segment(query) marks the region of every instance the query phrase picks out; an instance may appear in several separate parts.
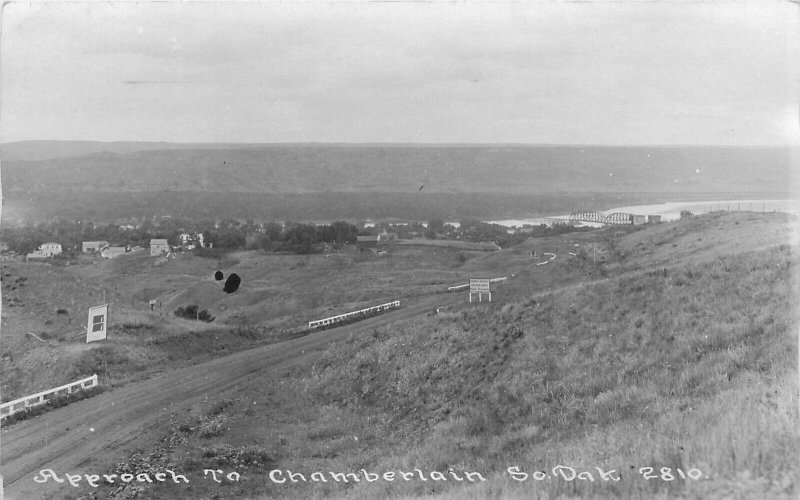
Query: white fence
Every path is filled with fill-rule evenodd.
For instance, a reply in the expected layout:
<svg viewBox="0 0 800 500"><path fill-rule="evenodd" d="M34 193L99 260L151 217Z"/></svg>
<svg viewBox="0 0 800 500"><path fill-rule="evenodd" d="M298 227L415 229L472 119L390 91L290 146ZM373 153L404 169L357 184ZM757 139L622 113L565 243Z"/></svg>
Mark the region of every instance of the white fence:
<svg viewBox="0 0 800 500"><path fill-rule="evenodd" d="M448 287L448 291L453 291L466 288L469 287L469 283L467 283L467 284L451 286L452 287Z"/></svg>
<svg viewBox="0 0 800 500"><path fill-rule="evenodd" d="M4 403L0 407L0 420L16 413L35 407L44 405L50 400L58 396L62 396L71 394L79 390L84 390L98 386L98 378L96 374L90 377L29 396Z"/></svg>
<svg viewBox="0 0 800 500"><path fill-rule="evenodd" d="M334 324L343 322L357 317L362 315L375 313L396 308L400 306L400 300L391 302L376 306L323 319L309 322L308 324L309 328L316 328L325 326L329 326Z"/></svg>

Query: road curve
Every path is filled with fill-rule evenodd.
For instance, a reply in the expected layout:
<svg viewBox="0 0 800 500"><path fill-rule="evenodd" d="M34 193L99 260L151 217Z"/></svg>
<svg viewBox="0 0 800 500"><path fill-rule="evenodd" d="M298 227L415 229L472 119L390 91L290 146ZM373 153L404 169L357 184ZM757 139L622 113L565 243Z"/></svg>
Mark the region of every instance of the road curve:
<svg viewBox="0 0 800 500"><path fill-rule="evenodd" d="M91 467L93 463L102 464L123 461L129 452L126 448L134 445L141 447L154 442L168 430L171 414L184 411L205 398L217 398L224 391L254 375L279 377L294 367L307 367L332 343L346 338L351 332L367 327L373 327L408 318L431 310L436 306L456 303L464 298L456 294L429 297L409 306L355 323L310 334L299 338L242 351L174 371L50 411L42 415L16 424L2 431L1 466L6 498L25 500L39 498L57 488L73 488L69 484L37 483L33 479L41 469L49 468L59 473L92 474L104 472Z"/></svg>

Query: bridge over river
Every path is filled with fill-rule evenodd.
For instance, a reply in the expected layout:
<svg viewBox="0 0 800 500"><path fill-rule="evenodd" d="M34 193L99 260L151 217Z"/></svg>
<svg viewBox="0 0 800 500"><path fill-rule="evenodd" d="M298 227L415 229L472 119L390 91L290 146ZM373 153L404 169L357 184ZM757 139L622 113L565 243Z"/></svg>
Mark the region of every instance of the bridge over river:
<svg viewBox="0 0 800 500"><path fill-rule="evenodd" d="M606 224L633 224L637 222L644 223L648 219L644 216L635 216L634 214L622 212L615 212L607 214L596 211L579 211L577 212L573 212L569 217L570 221L592 222ZM642 217L641 221L637 220L636 217Z"/></svg>

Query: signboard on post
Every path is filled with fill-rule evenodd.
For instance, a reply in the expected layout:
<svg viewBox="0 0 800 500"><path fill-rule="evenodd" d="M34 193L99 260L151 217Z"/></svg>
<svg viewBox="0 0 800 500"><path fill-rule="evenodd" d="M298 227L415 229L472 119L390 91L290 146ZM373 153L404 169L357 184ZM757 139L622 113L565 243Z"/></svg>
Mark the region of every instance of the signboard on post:
<svg viewBox="0 0 800 500"><path fill-rule="evenodd" d="M86 342L89 343L95 341L106 339L107 335L108 305L95 306L89 309L88 317Z"/></svg>
<svg viewBox="0 0 800 500"><path fill-rule="evenodd" d="M482 301L482 296L484 293L488 294L490 303L491 301L491 280L488 278L471 278L470 281L469 297L469 301L472 302L472 297L473 293L477 293L479 297L479 301Z"/></svg>

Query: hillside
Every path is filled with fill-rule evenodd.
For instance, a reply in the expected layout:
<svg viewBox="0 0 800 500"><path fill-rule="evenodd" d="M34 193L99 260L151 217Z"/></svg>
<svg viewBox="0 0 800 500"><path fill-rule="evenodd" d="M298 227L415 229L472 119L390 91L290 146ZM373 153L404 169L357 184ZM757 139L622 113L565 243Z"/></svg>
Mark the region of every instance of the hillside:
<svg viewBox="0 0 800 500"><path fill-rule="evenodd" d="M318 290L318 307L345 291L371 297L400 291L437 300L445 310L349 329L347 340L331 345L323 354L295 364L278 375L268 369L250 373L245 384L233 387L176 416L157 441L122 460L105 464L103 471L176 469L201 478L203 468L239 471L240 482L138 485L146 495L158 498L461 498L796 498L800 485L800 470L794 457L800 445L797 374L797 220L779 213L715 213L651 227L612 227L597 231L531 240L503 251L475 253L463 262L455 250L405 247L388 256L341 262L318 256L296 262L294 268L308 278L282 282L289 307L308 307L300 300L314 288L312 277L341 271L353 281ZM466 295L435 290L471 276L505 276L491 303L468 303ZM314 471L352 473L362 480L275 483L269 473L277 470L285 479L289 470L309 477ZM272 271L261 270L266 261L241 253L236 268L267 280L285 263L274 262ZM553 470L559 465L594 474L569 481ZM134 490L100 487L97 498L121 498ZM174 261L170 279L177 279L199 263ZM367 481L361 470L378 474L394 470L397 479ZM479 472L486 481L458 482L453 475ZM399 471L418 470L428 479L400 480ZM281 302L284 294L261 297L251 304ZM618 475L621 481L603 480L595 468ZM206 285L198 283L185 289L207 295ZM558 255L546 265L538 265L544 252ZM219 331L197 336L206 346ZM436 480L430 472L438 471L451 481ZM146 334L152 340L163 336L157 329ZM133 369L116 363L111 370ZM170 355L182 359L173 345ZM135 345L133 334L123 344ZM252 307L242 300L235 308Z"/></svg>
<svg viewBox="0 0 800 500"><path fill-rule="evenodd" d="M800 487L800 470L794 456L800 444L797 373L797 232L770 217L742 214L706 216L638 231L608 232L599 247L604 263L596 277L568 287L544 276L563 275L576 264L564 261L550 269L517 268L497 293L498 303L457 307L438 315L370 331L330 348L309 374L297 374L294 387L302 388L305 404L319 409L308 434L281 427L294 445L284 447L269 439L260 441L273 461L269 468L297 471L378 471L403 470L442 471L451 481L365 482L355 485L300 483L282 488L265 478L259 494L312 498L488 498L794 498ZM524 252L515 257L483 256L472 260L464 266L476 270L523 260ZM567 481L552 471L558 464L593 473L594 480ZM473 485L452 481L452 472L484 472L488 482ZM233 405L227 412L241 426L257 425ZM620 473L621 482L601 480L595 467ZM525 483L506 471L512 465L529 474ZM549 284L552 293L516 282L521 280ZM677 471L698 474L697 479L681 479ZM218 440L238 446L234 435ZM535 471L543 471L547 480L534 480ZM551 252L564 247L551 241Z"/></svg>

